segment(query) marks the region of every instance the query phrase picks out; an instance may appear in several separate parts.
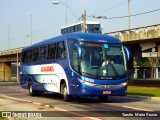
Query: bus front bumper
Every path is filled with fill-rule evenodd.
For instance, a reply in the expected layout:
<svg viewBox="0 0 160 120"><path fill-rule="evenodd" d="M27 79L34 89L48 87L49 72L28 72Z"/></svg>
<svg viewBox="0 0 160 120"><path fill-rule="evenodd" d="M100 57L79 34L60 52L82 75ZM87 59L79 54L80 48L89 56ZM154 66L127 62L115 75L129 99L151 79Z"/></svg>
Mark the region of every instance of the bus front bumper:
<svg viewBox="0 0 160 120"><path fill-rule="evenodd" d="M119 84L106 85L92 84L91 84L87 82L83 83L85 82L81 83L81 85L72 91L71 94L77 95L80 96L125 96L127 91L127 84L128 84L127 82L123 82Z"/></svg>

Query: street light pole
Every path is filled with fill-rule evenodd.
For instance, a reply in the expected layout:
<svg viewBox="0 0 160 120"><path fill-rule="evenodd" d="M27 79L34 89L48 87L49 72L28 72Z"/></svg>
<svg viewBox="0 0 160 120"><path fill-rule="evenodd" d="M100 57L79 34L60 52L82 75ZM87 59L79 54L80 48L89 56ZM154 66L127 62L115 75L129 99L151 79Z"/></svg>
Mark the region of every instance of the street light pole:
<svg viewBox="0 0 160 120"><path fill-rule="evenodd" d="M66 7L65 6L66 15L66 27L67 25L67 0L66 1L65 5Z"/></svg>
<svg viewBox="0 0 160 120"><path fill-rule="evenodd" d="M67 6L68 8L67 4L67 0L66 1L65 3L57 1L51 1L53 2L51 3L56 5L60 3L64 5L65 7L65 21L67 26Z"/></svg>
<svg viewBox="0 0 160 120"><path fill-rule="evenodd" d="M79 19L77 17L71 9L67 4L67 0L66 1L65 3L57 1L53 0L55 1L51 1L53 2L51 3L56 5L61 3L61 4L65 5L65 15L66 13L65 17L66 15L65 21L67 26L67 21L68 23L67 18L67 9L69 9L73 16L77 19Z"/></svg>
<svg viewBox="0 0 160 120"><path fill-rule="evenodd" d="M10 49L10 29L11 23L8 23L8 49Z"/></svg>
<svg viewBox="0 0 160 120"><path fill-rule="evenodd" d="M130 29L130 0L128 0L128 29Z"/></svg>
<svg viewBox="0 0 160 120"><path fill-rule="evenodd" d="M19 80L19 64L18 59L19 61L18 55L18 51L17 53L17 83Z"/></svg>
<svg viewBox="0 0 160 120"><path fill-rule="evenodd" d="M31 11L30 16L30 35L31 39L30 37L31 41L30 40L31 44L32 46L32 15L33 13Z"/></svg>

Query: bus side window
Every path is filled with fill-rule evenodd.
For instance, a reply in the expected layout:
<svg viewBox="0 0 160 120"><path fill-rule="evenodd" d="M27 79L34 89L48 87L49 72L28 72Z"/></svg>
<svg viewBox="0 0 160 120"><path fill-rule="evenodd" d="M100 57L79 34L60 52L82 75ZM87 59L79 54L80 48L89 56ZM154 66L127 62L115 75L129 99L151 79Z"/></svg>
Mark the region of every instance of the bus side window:
<svg viewBox="0 0 160 120"><path fill-rule="evenodd" d="M71 28L69 26L67 29L67 33L70 33L71 32Z"/></svg>
<svg viewBox="0 0 160 120"><path fill-rule="evenodd" d="M74 26L71 27L71 32L75 32Z"/></svg>
<svg viewBox="0 0 160 120"><path fill-rule="evenodd" d="M78 25L76 25L75 28L75 32L79 31L78 30Z"/></svg>
<svg viewBox="0 0 160 120"><path fill-rule="evenodd" d="M22 52L22 54L21 59L23 63L26 63L27 61L27 53L26 52Z"/></svg>
<svg viewBox="0 0 160 120"><path fill-rule="evenodd" d="M77 30L80 31L81 31L81 25L80 23L77 27Z"/></svg>
<svg viewBox="0 0 160 120"><path fill-rule="evenodd" d="M55 59L56 46L56 42L55 44L49 45L48 48L48 59Z"/></svg>
<svg viewBox="0 0 160 120"><path fill-rule="evenodd" d="M27 61L28 63L32 62L32 50L28 50L27 53Z"/></svg>
<svg viewBox="0 0 160 120"><path fill-rule="evenodd" d="M48 56L47 51L47 46L44 46L40 47L40 55L39 60L42 61L47 60L47 54Z"/></svg>
<svg viewBox="0 0 160 120"><path fill-rule="evenodd" d="M64 44L64 42L60 42L58 43L57 44L57 49L58 47L56 58L59 59L65 58L64 53L65 49Z"/></svg>
<svg viewBox="0 0 160 120"><path fill-rule="evenodd" d="M72 62L73 60L72 64L72 68L76 71L78 72L78 54L77 50L73 50L73 55Z"/></svg>
<svg viewBox="0 0 160 120"><path fill-rule="evenodd" d="M64 28L64 34L68 33L67 32L67 28Z"/></svg>
<svg viewBox="0 0 160 120"><path fill-rule="evenodd" d="M61 29L61 34L64 34L64 29Z"/></svg>
<svg viewBox="0 0 160 120"><path fill-rule="evenodd" d="M33 59L34 63L36 61L38 61L39 52L39 48L34 48L36 49L33 49L32 53L33 51Z"/></svg>

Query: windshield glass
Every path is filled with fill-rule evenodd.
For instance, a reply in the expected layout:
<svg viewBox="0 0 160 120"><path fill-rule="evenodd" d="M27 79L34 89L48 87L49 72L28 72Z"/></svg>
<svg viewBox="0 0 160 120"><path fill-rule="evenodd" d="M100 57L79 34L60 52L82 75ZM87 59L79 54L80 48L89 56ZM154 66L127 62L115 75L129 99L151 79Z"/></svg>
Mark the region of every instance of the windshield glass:
<svg viewBox="0 0 160 120"><path fill-rule="evenodd" d="M103 33L101 32L101 28L100 24L87 24L87 33Z"/></svg>
<svg viewBox="0 0 160 120"><path fill-rule="evenodd" d="M122 46L121 45L107 44L103 44L80 42L80 44L82 48L82 56L80 68L81 69L81 73L86 76L93 77L99 79L118 79L122 77L126 76L126 63L124 51Z"/></svg>

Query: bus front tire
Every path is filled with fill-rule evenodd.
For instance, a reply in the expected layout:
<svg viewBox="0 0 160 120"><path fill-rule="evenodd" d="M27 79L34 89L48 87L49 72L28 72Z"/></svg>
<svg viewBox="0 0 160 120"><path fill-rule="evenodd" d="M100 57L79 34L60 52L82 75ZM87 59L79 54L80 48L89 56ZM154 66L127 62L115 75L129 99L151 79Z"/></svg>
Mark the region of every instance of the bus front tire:
<svg viewBox="0 0 160 120"><path fill-rule="evenodd" d="M32 82L30 80L29 85L29 95L31 96L35 96L37 93L37 91L33 90Z"/></svg>
<svg viewBox="0 0 160 120"><path fill-rule="evenodd" d="M64 101L68 102L71 101L71 94L70 96L67 92L67 87L65 83L63 84L62 84L61 88L63 96Z"/></svg>

